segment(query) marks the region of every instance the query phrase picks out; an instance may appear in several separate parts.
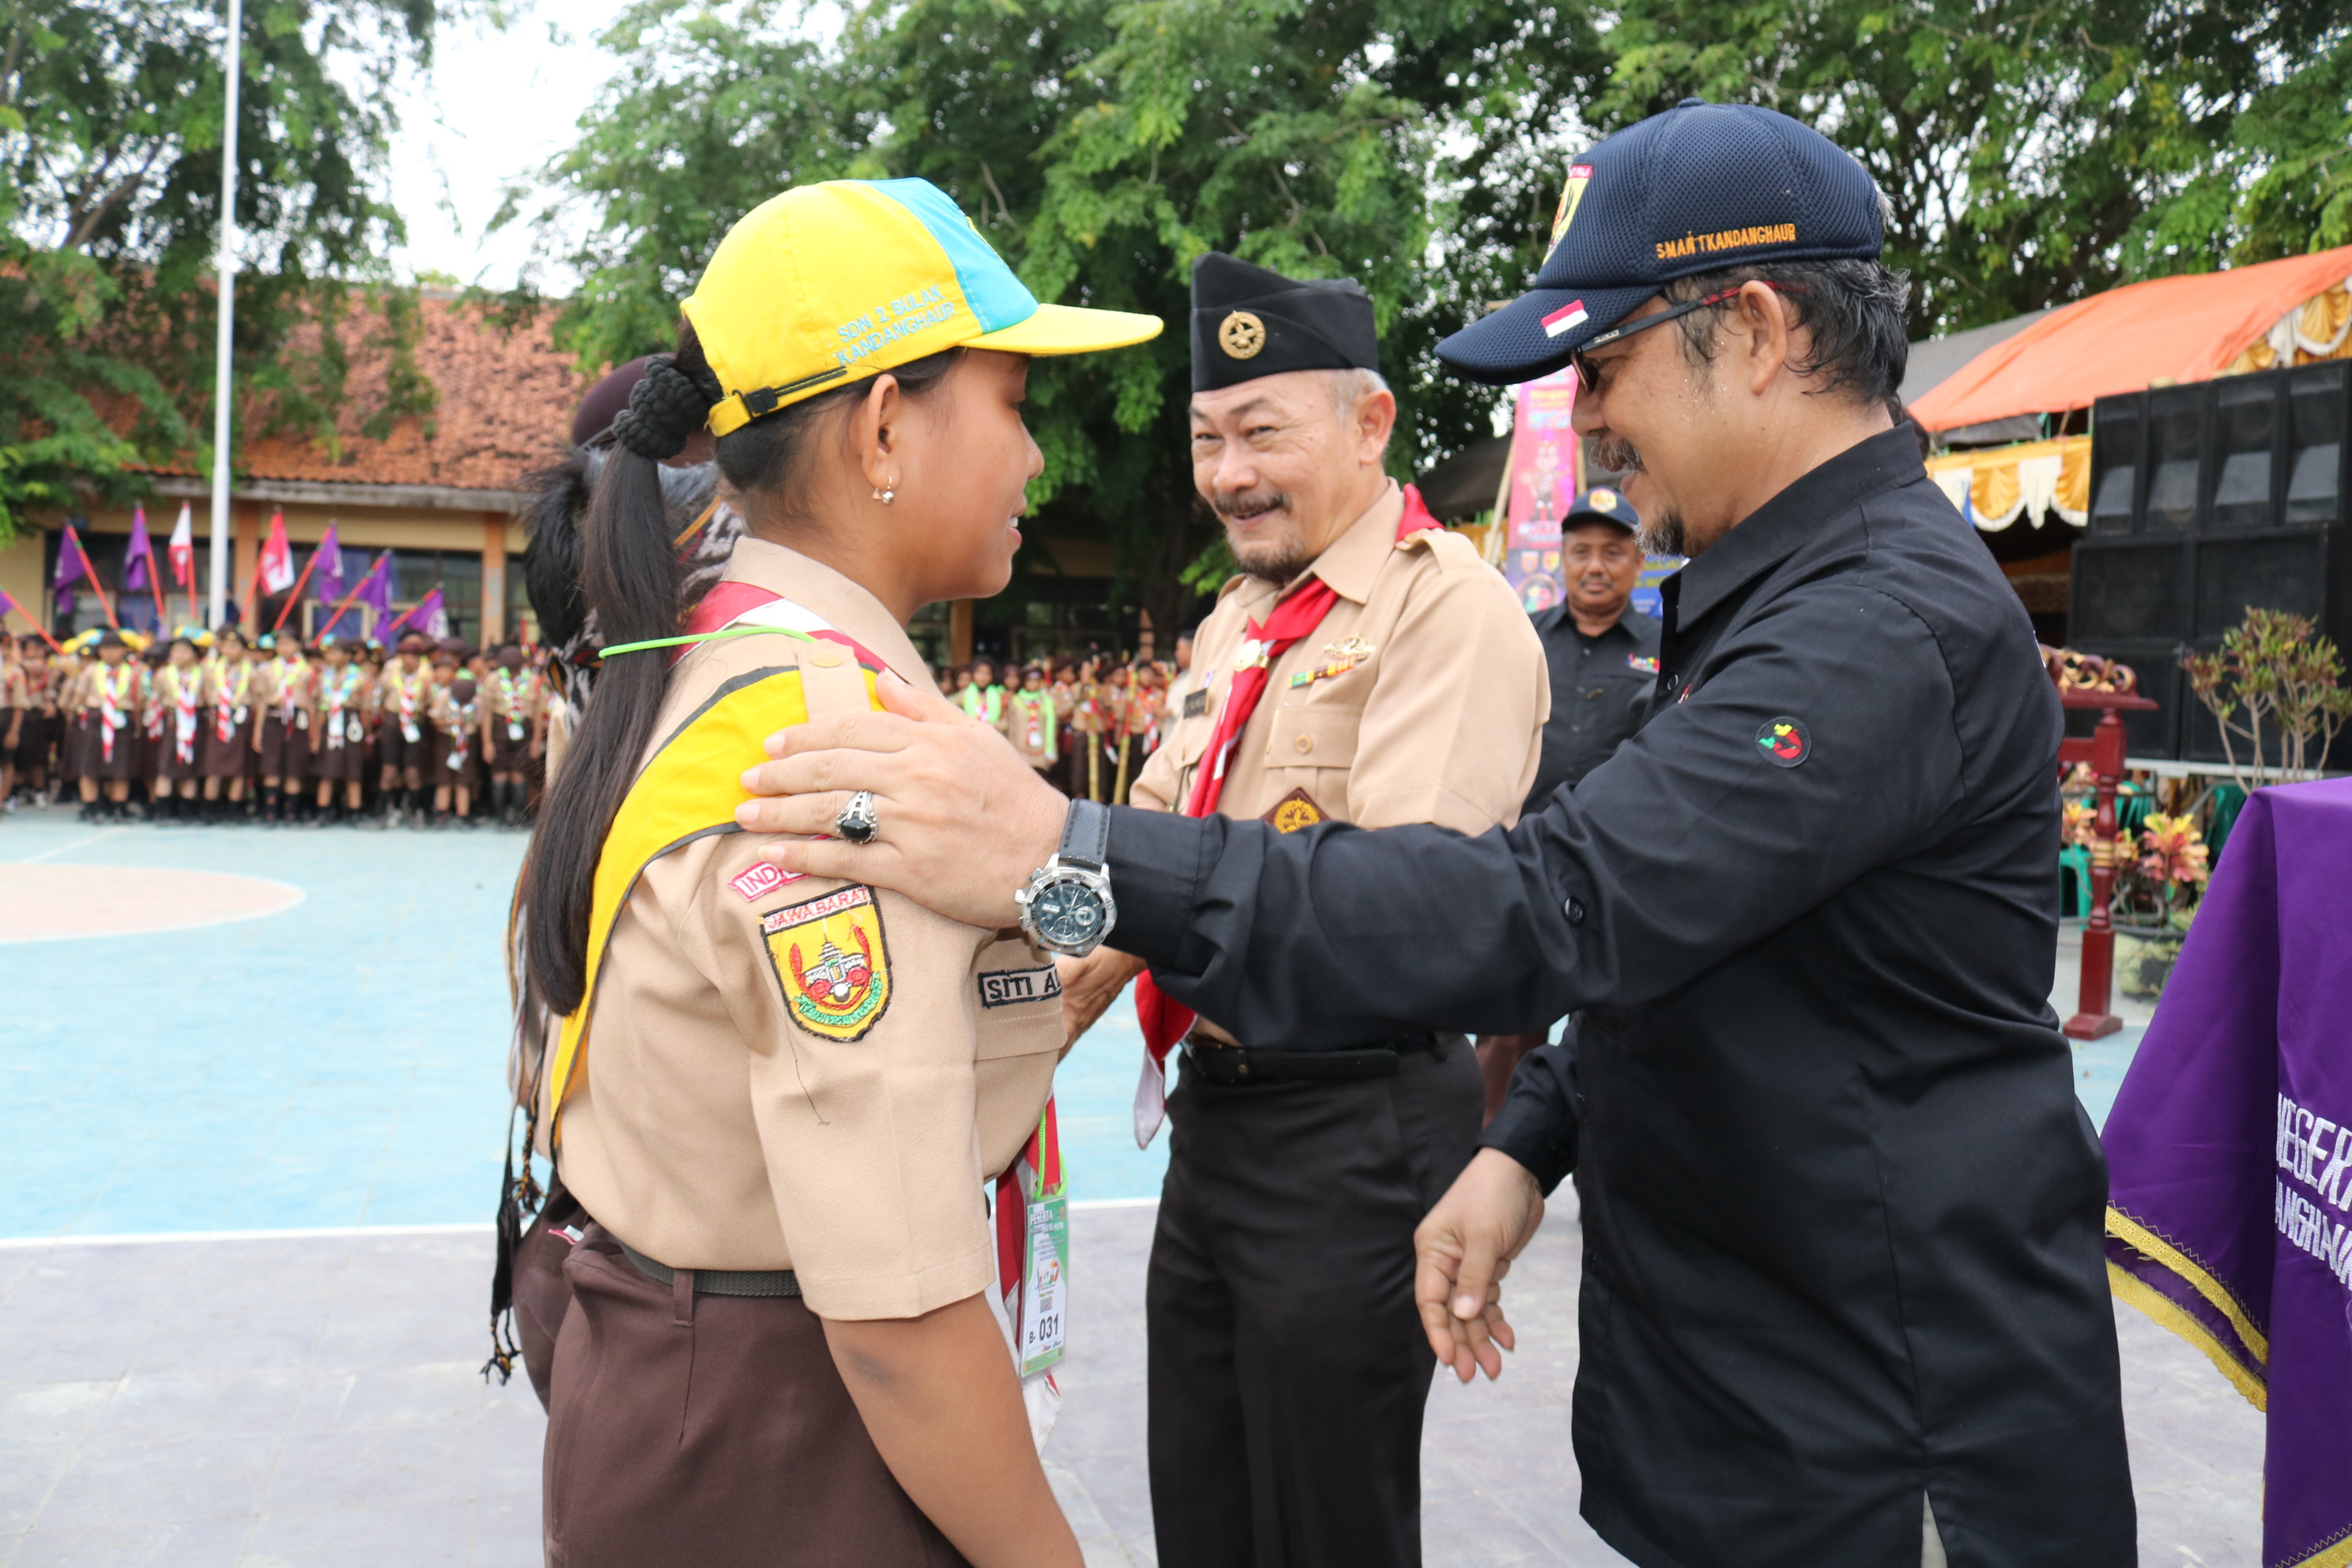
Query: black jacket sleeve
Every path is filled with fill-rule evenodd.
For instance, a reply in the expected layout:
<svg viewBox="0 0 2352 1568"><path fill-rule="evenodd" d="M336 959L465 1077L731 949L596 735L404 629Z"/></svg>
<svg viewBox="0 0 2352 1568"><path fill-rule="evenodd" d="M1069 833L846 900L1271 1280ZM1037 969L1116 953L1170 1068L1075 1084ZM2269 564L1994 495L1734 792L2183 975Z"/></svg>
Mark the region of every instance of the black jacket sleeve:
<svg viewBox="0 0 2352 1568"><path fill-rule="evenodd" d="M1420 1027L1488 1033L1537 1029L1587 1005L1637 1005L1665 994L1809 910L1865 872L1932 838L1938 823L1967 808L1951 680L1933 634L1903 603L1870 588L1834 580L1786 594L1725 639L1692 685L1591 775L1514 828L1472 837L1418 824L1370 832L1332 823L1285 837L1263 823L1115 811L1108 868L1120 914L1112 944L1147 960L1165 991L1255 1046L1330 1048ZM1775 726L1790 721L1803 731L1803 755L1791 765L1769 754Z"/></svg>

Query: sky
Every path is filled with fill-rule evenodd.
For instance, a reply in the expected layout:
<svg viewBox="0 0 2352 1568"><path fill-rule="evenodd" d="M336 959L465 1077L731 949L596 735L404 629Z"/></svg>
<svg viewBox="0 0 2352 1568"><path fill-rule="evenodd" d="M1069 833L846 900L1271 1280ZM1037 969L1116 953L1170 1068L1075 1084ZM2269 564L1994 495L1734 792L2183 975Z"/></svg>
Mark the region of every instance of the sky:
<svg viewBox="0 0 2352 1568"><path fill-rule="evenodd" d="M404 276L432 271L494 288L511 286L530 248L531 236L519 226L491 235L487 228L507 183L530 174L570 143L578 119L613 72L614 61L593 46L593 36L624 9L625 0L541 0L502 33L484 24L454 26L437 41L436 66L404 84L398 101L401 128L391 143L391 194L409 229L407 244L395 253L394 266ZM573 280L562 272L541 272L541 286L562 293Z"/></svg>

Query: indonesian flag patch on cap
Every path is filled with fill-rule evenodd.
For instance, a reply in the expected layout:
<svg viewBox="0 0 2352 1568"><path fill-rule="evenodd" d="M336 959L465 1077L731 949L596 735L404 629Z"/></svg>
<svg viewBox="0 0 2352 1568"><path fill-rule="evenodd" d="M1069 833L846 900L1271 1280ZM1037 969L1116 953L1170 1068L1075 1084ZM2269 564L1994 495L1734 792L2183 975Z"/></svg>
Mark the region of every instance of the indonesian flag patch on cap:
<svg viewBox="0 0 2352 1568"><path fill-rule="evenodd" d="M1582 300L1579 299L1541 318L1541 323L1548 337L1556 337L1580 325L1589 318Z"/></svg>

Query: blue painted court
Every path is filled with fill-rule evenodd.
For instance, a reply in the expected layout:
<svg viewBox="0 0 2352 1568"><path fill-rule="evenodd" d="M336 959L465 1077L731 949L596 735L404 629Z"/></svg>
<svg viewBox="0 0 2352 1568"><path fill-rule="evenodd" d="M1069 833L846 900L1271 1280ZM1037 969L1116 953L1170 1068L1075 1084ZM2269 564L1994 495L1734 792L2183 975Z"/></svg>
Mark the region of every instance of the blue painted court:
<svg viewBox="0 0 2352 1568"><path fill-rule="evenodd" d="M486 1223L494 1210L506 1117L507 991L499 955L509 893L525 839L501 833L87 826L55 808L0 820L0 902L95 889L136 910L136 923L166 924L178 887L216 887L173 873L223 873L299 890L290 907L194 928L0 944L0 1237ZM1059 1101L1074 1198L1155 1196L1167 1145L1135 1149L1129 1111L1140 1045L1131 1008L1122 1004L1064 1065ZM39 929L20 905L9 930Z"/></svg>

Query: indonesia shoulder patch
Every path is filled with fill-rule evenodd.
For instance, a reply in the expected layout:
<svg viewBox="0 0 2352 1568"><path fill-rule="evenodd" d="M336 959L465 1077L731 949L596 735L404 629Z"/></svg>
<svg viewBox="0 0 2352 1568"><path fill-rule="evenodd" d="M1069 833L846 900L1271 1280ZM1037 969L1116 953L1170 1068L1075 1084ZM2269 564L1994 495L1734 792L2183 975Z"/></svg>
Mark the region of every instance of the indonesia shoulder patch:
<svg viewBox="0 0 2352 1568"><path fill-rule="evenodd" d="M1809 731L1801 721L1789 715L1772 719L1760 729L1756 738L1757 746L1766 761L1783 768L1794 768L1808 759L1811 750Z"/></svg>
<svg viewBox="0 0 2352 1568"><path fill-rule="evenodd" d="M880 911L871 888L856 884L762 916L761 931L788 1007L796 1023L811 1034L847 1044L863 1037L884 1016L892 994L889 961Z"/></svg>

